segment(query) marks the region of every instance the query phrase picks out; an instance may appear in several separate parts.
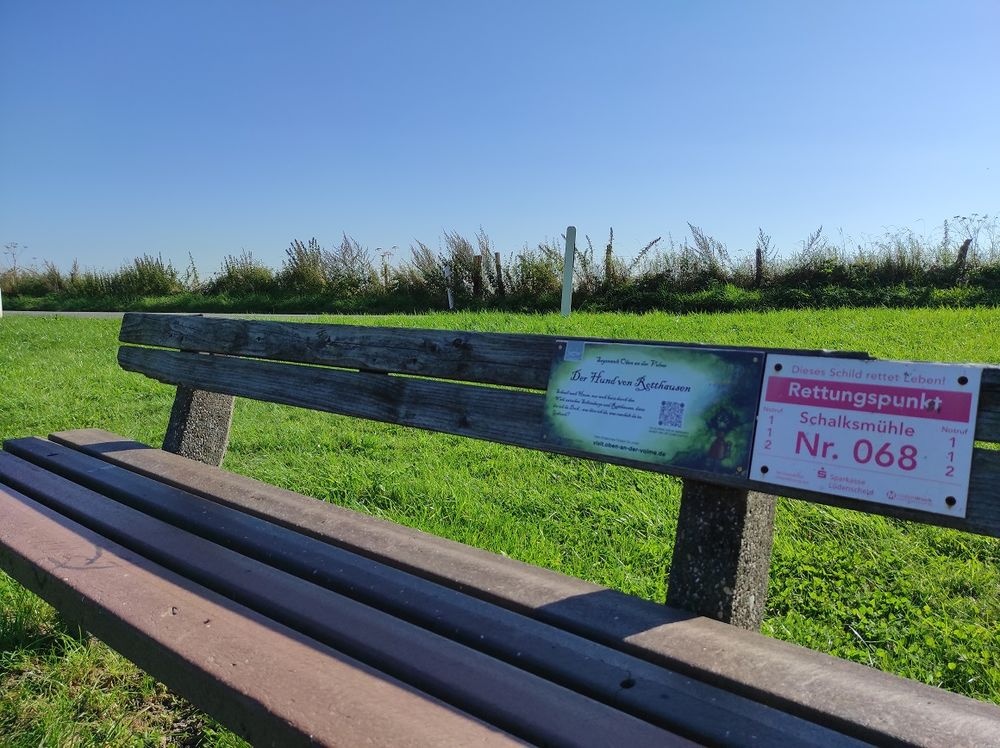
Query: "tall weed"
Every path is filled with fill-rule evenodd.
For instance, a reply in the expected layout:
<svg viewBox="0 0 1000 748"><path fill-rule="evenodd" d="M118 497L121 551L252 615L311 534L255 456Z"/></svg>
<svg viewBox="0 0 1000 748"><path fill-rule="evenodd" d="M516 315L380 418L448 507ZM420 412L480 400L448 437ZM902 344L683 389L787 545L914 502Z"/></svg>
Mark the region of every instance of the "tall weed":
<svg viewBox="0 0 1000 748"><path fill-rule="evenodd" d="M276 287L276 277L273 271L255 258L251 252L243 250L240 255L227 255L223 260L221 270L209 283L206 290L210 294L247 295L271 293Z"/></svg>
<svg viewBox="0 0 1000 748"><path fill-rule="evenodd" d="M855 242L841 233L839 240L828 237L820 227L803 239L796 251L783 257L761 227L750 250L735 251L693 222L682 239L657 237L630 254L617 250L613 228L599 250L588 234L576 253L574 277L575 305L610 310L684 310L886 304L910 306L947 299L957 303L991 303L1000 290L1000 225L996 216L972 214L946 220L936 236L927 237L905 228ZM24 248L14 242L6 245L7 266L0 268L0 289L10 298L47 299L43 304L87 306L188 293L210 306L214 297L224 297L220 309L240 298L252 305L289 310L337 309L357 312L444 308L449 293L459 308L549 309L557 302L561 288L565 237L529 245L504 257L483 228L470 238L456 231L445 231L436 248L417 239L410 247L410 257L393 267L384 251L377 270L368 249L345 232L338 243L327 249L316 239L291 241L279 270L272 270L247 251L225 257L219 270L205 285L199 279L193 257L183 278L161 256L143 255L112 273L81 270L76 262L67 275L47 261L40 269L18 262ZM936 293L955 288L969 289L960 293Z"/></svg>

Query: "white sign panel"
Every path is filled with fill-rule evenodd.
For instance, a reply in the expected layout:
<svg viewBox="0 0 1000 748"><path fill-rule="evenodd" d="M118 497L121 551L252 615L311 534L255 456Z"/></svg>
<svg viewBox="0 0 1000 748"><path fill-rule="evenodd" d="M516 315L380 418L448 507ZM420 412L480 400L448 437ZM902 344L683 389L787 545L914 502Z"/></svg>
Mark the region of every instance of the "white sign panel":
<svg viewBox="0 0 1000 748"><path fill-rule="evenodd" d="M752 479L838 496L955 516L965 516L981 375L980 366L847 359L771 354L767 357L751 463Z"/></svg>

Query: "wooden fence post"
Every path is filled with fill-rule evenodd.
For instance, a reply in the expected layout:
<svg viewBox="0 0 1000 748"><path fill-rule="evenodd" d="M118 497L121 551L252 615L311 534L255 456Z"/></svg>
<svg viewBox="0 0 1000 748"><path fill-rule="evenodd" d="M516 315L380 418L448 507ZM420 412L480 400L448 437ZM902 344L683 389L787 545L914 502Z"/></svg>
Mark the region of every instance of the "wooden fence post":
<svg viewBox="0 0 1000 748"><path fill-rule="evenodd" d="M483 258L481 254L473 256L473 294L474 298L479 299L483 294Z"/></svg>
<svg viewBox="0 0 1000 748"><path fill-rule="evenodd" d="M767 495L685 479L683 485L677 532L667 590L666 604L752 630L759 629L766 601L772 545L775 497Z"/></svg>
<svg viewBox="0 0 1000 748"><path fill-rule="evenodd" d="M506 292L501 263L501 257L500 252L495 252L494 255L497 278L497 292L500 297L505 297Z"/></svg>

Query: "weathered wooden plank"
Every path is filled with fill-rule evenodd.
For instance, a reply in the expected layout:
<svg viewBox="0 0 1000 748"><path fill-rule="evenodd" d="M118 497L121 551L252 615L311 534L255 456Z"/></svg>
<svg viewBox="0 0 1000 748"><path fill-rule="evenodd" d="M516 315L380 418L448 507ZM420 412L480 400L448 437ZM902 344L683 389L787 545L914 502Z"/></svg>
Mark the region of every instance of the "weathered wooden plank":
<svg viewBox="0 0 1000 748"><path fill-rule="evenodd" d="M667 731L484 654L174 526L44 470L8 453L0 453L1 482L15 487L63 515L193 581L481 719L532 743L574 745L611 745L620 740L627 745L687 744ZM298 539L290 536L290 552L295 552Z"/></svg>
<svg viewBox="0 0 1000 748"><path fill-rule="evenodd" d="M56 474L221 545L471 647L690 738L717 744L731 741L733 734L760 744L799 744L834 745L852 741L804 720L755 703L615 650L326 543L186 492L49 441L31 438L8 442L11 452L30 462L0 460L0 481L59 498L60 504L71 502L71 512L79 505L76 486L67 487Z"/></svg>
<svg viewBox="0 0 1000 748"><path fill-rule="evenodd" d="M587 582L496 555L295 494L255 480L187 460L97 429L58 433L52 438L143 474L157 475L165 482L465 592L760 701L862 739L882 744L955 745L989 744L1000 729L1000 708L936 689L648 601L640 600Z"/></svg>
<svg viewBox="0 0 1000 748"><path fill-rule="evenodd" d="M508 745L517 742L502 732L212 592L198 586L9 489L0 488L0 568L91 631L159 680L256 745L286 746L341 745Z"/></svg>
<svg viewBox="0 0 1000 748"><path fill-rule="evenodd" d="M575 450L545 442L542 438L544 396L540 393L499 389L466 384L341 370L257 360L144 348L122 347L118 353L119 364L126 370L137 371L166 383L187 385L193 388L419 428L569 455L583 454ZM601 461L667 472L668 468L602 455ZM670 467L670 474L686 477L709 478L714 476L698 471Z"/></svg>
<svg viewBox="0 0 1000 748"><path fill-rule="evenodd" d="M265 361L122 346L118 355L121 366L171 384L186 384L194 388L415 427L562 454L571 455L692 479L825 504L1000 537L1000 494L995 489L1000 454L976 449L966 518L951 517L868 502L863 502L728 476L723 476L605 456L594 456L542 440L544 396L537 393L498 389L458 383L379 375Z"/></svg>
<svg viewBox="0 0 1000 748"><path fill-rule="evenodd" d="M377 372L396 373L544 390L547 386L551 361L557 340L573 338L540 335L356 326L211 318L196 316L129 313L124 316L120 337L122 342L210 353L323 365ZM809 350L794 351L775 348L770 351L841 357L868 357L864 353ZM744 349L740 347L677 342L667 344L695 348ZM625 343L650 344L658 341L616 340Z"/></svg>
<svg viewBox="0 0 1000 748"><path fill-rule="evenodd" d="M122 342L178 348L185 350L270 359L372 371L379 371L532 388L545 388L554 347L553 339L538 335L508 335L434 330L402 329L211 318L189 316L128 313L124 316L120 336Z"/></svg>
<svg viewBox="0 0 1000 748"><path fill-rule="evenodd" d="M976 433L976 439L991 442L1000 442L1000 367L990 367L983 370L978 411Z"/></svg>
<svg viewBox="0 0 1000 748"><path fill-rule="evenodd" d="M204 352L393 373L397 373L545 390L547 383L556 336L486 333L245 320L179 315L128 313L124 317L119 340L124 342ZM984 371L977 439L1000 442L1000 369L993 367ZM779 348L760 348L766 353L867 358L867 353ZM728 349L740 347L682 343L669 343L675 345ZM654 341L625 340L617 342L649 343Z"/></svg>

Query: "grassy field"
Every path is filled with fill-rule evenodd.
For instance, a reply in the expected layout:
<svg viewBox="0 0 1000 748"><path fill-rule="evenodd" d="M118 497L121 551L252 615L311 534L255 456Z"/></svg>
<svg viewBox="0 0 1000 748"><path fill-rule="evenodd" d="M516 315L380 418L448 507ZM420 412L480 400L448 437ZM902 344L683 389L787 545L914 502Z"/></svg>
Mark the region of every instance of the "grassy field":
<svg viewBox="0 0 1000 748"><path fill-rule="evenodd" d="M298 491L656 600L662 600L676 523L680 482L655 474L243 400L237 406L226 468ZM765 633L978 698L1000 703L1000 541L782 499L779 505ZM43 603L0 573L0 731L6 745L237 745L237 740L108 649L65 624ZM605 314L562 317L494 314L329 318L352 323L637 338L731 344L865 350L880 357L997 363L995 337L1000 309L937 309L800 312L682 316ZM89 426L102 427L155 445L162 441L173 389L118 369L115 359L118 321L7 317L0 321L0 436L7 438Z"/></svg>

